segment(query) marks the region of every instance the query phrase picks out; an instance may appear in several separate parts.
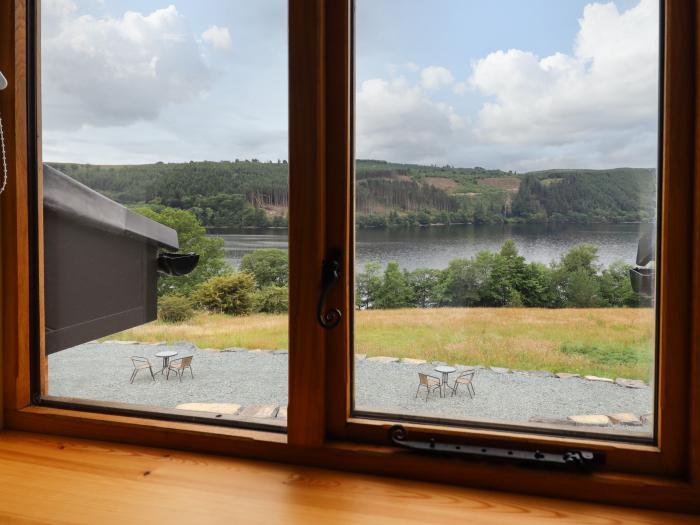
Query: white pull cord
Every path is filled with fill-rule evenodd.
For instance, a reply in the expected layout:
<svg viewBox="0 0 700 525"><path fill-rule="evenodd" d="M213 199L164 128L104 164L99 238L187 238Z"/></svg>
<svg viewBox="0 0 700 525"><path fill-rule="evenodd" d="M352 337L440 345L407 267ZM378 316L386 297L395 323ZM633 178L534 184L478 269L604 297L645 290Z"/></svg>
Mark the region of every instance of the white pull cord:
<svg viewBox="0 0 700 525"><path fill-rule="evenodd" d="M4 136L3 128L2 123L2 117L0 117L0 144L2 159L2 168L3 172L2 177L2 181L0 185L0 194L2 194L5 189L7 182L7 171L6 154Z"/></svg>
<svg viewBox="0 0 700 525"><path fill-rule="evenodd" d="M7 172L6 153L5 148L4 135L2 123L2 118L0 115L0 143L2 159L2 181L0 185L0 194L2 194L5 189L7 182ZM1 71L0 73L0 90L3 90L8 87L8 83Z"/></svg>

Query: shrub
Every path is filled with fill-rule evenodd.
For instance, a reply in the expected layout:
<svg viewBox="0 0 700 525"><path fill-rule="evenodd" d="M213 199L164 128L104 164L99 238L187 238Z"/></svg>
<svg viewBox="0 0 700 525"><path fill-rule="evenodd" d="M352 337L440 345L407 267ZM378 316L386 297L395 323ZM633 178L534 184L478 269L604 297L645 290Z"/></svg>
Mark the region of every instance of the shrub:
<svg viewBox="0 0 700 525"><path fill-rule="evenodd" d="M253 308L253 296L255 289L255 281L253 276L244 272L239 272L214 277L201 284L193 295L195 303L208 311L233 315L249 315Z"/></svg>
<svg viewBox="0 0 700 525"><path fill-rule="evenodd" d="M257 292L254 299L255 311L265 313L287 313L289 303L288 296L289 292L287 287L274 286L270 286Z"/></svg>
<svg viewBox="0 0 700 525"><path fill-rule="evenodd" d="M194 316L194 310L191 301L185 297L177 295L168 295L160 298L158 302L158 319L163 322L170 323L179 323L184 322L190 319Z"/></svg>

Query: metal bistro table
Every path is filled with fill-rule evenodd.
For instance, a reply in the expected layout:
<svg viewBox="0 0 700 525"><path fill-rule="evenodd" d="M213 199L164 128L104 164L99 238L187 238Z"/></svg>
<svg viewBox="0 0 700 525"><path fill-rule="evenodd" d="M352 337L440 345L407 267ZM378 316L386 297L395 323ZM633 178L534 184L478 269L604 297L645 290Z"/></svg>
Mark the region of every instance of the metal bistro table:
<svg viewBox="0 0 700 525"><path fill-rule="evenodd" d="M170 358L176 356L178 352L170 350L165 350L167 351L162 351L155 354L156 357L161 357L163 360L163 366L160 372L162 375L168 367Z"/></svg>
<svg viewBox="0 0 700 525"><path fill-rule="evenodd" d="M450 373L456 372L456 368L450 366L446 366L442 365L434 368L435 371L442 374L442 378L441 387L443 395L447 394L445 390L447 388L453 389L453 387L449 386L448 382L448 378Z"/></svg>

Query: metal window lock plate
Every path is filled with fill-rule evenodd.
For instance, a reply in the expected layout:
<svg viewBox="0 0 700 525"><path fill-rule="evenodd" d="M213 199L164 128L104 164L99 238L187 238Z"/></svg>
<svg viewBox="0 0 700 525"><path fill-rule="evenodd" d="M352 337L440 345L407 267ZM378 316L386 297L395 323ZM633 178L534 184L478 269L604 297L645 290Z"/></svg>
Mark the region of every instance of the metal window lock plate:
<svg viewBox="0 0 700 525"><path fill-rule="evenodd" d="M479 460L508 462L531 467L554 468L565 468L586 471L590 471L597 465L603 464L605 460L605 453L583 450L570 450L562 452L549 452L537 450L521 450L510 448L503 448L443 442L434 437L421 440L413 440L407 439L407 431L402 425L394 425L389 430L389 438L393 444L420 453L460 457Z"/></svg>

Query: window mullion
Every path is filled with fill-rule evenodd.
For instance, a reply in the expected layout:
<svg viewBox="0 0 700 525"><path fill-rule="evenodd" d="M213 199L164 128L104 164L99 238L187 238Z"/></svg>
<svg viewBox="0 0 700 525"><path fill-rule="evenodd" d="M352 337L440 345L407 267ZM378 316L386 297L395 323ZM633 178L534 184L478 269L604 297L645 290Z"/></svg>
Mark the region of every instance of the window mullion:
<svg viewBox="0 0 700 525"><path fill-rule="evenodd" d="M325 378L323 372L325 364L325 335L322 328L316 321L316 302L318 298L321 266L325 249L324 227L325 223L325 107L324 48L325 0L289 0L289 187L289 380L288 438L291 444L313 446L322 444L325 436Z"/></svg>

